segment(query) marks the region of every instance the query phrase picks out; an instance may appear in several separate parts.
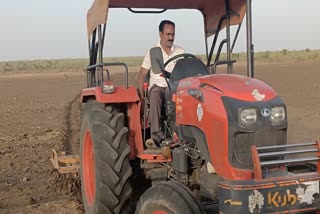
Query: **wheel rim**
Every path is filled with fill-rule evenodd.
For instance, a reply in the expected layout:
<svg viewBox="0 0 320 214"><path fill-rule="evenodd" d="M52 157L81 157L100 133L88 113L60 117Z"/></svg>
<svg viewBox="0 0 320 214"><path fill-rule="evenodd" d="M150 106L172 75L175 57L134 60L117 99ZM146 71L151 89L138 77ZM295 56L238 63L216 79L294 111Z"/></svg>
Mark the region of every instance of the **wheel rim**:
<svg viewBox="0 0 320 214"><path fill-rule="evenodd" d="M84 141L83 154L82 152L83 162L83 173L84 189L87 202L88 205L91 206L93 205L95 197L95 172L94 153L93 149L92 138L90 132L87 130L85 133Z"/></svg>
<svg viewBox="0 0 320 214"><path fill-rule="evenodd" d="M162 210L157 210L152 213L153 214L168 214L168 213Z"/></svg>

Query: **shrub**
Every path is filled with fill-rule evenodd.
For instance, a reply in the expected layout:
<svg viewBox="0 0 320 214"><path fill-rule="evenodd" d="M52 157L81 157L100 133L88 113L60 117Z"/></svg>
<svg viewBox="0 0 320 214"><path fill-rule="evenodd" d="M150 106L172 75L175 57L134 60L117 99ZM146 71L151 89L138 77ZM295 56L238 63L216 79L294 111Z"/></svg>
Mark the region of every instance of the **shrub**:
<svg viewBox="0 0 320 214"><path fill-rule="evenodd" d="M284 55L287 55L288 54L288 50L286 49L284 49L280 52Z"/></svg>

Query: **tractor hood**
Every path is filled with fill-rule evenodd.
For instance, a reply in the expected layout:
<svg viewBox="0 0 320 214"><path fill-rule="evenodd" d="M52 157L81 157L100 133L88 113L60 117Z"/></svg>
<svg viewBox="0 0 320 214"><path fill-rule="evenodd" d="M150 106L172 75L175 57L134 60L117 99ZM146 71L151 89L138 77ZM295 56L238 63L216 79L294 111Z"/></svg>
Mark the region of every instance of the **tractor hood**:
<svg viewBox="0 0 320 214"><path fill-rule="evenodd" d="M202 88L209 88L213 89L217 92L222 94L222 96L226 96L247 101L253 101L251 102L262 101L267 101L272 99L277 96L276 92L268 85L262 81L244 76L239 75L227 74L216 74L212 75L208 75L199 77L188 78L181 81L179 85L178 90L185 86L187 86L190 81L193 83L188 85L191 89L195 86Z"/></svg>

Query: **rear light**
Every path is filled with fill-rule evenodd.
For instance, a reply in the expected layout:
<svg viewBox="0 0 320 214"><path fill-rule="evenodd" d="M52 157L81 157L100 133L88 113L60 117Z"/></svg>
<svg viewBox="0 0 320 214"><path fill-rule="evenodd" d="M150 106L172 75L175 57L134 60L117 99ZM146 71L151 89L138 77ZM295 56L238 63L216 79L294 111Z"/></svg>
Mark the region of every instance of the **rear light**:
<svg viewBox="0 0 320 214"><path fill-rule="evenodd" d="M102 89L103 93L109 94L114 93L114 85L112 84L105 84L107 85L103 85Z"/></svg>

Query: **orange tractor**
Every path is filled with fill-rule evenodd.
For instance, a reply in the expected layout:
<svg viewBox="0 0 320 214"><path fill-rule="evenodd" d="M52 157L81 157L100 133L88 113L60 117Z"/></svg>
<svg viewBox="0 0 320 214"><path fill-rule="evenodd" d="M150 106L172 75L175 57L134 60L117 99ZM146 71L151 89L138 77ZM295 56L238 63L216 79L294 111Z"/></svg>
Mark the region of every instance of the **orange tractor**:
<svg viewBox="0 0 320 214"><path fill-rule="evenodd" d="M319 184L320 176L320 141L297 144L287 144L287 112L285 103L270 86L254 78L254 54L252 41L251 0L163 0L159 1L141 0L95 0L87 15L90 58L90 64L87 69L87 88L82 90L81 101L84 105L80 141L80 172L83 200L86 213L128 213L135 212L139 214L222 213L284 213L319 212L320 204ZM135 86L128 86L128 66L124 63L103 63L103 50L108 10L112 8L126 8L135 13L157 13L175 9L197 9L203 14L206 39L206 64L191 54L183 54L163 62L161 51L155 47L150 51L153 72L162 74L169 81L162 123L164 135L160 148L147 149L144 144L149 129L141 122L141 103ZM247 76L234 74L232 51L243 20L246 20L247 46ZM125 86L116 86L110 79L108 66L122 66L126 76ZM214 61L213 54L219 34L222 29L226 29L226 38L220 43ZM171 74L166 71L166 65L173 60L178 60ZM227 68L227 74L216 74L216 67L225 64ZM226 60L220 60L220 53L223 46L227 47ZM239 26L232 42L230 30L231 25ZM212 46L208 47L208 38L213 35ZM138 204L134 203L134 198L138 198Z"/></svg>

